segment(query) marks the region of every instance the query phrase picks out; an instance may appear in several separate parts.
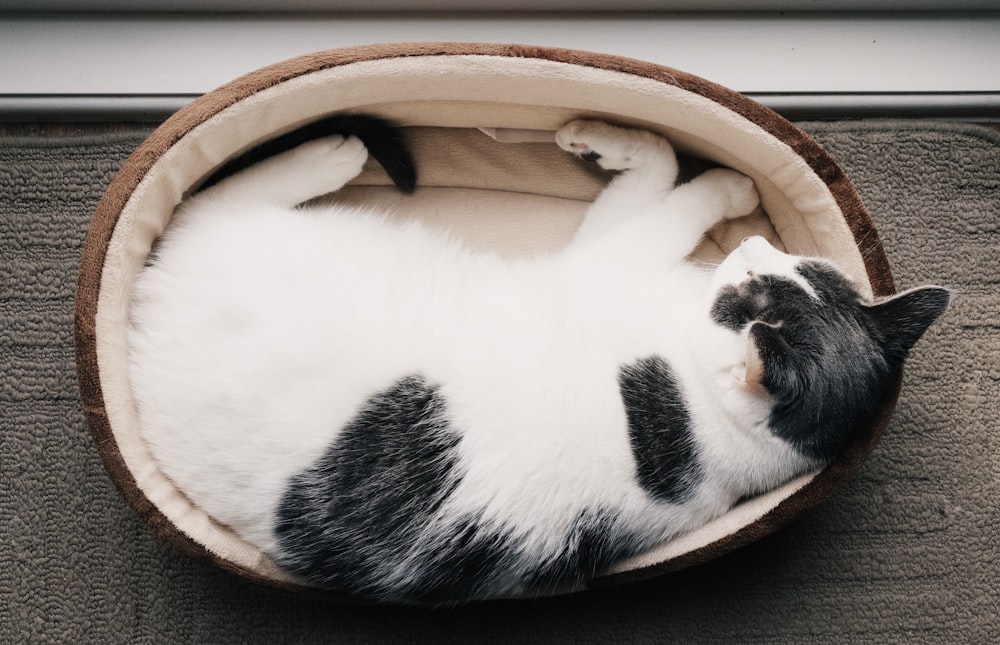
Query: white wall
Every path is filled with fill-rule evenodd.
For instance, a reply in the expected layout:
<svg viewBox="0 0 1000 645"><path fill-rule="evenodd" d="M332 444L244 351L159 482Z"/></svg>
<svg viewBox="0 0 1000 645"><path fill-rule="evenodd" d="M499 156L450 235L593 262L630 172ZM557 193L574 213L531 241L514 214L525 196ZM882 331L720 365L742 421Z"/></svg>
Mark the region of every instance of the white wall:
<svg viewBox="0 0 1000 645"><path fill-rule="evenodd" d="M870 103L897 104L911 100L923 104L997 106L1000 102L1000 13L846 14L714 13L710 14L588 13L417 14L379 13L240 15L198 14L152 15L139 12L126 15L0 14L0 107L40 105L60 99L89 100L117 98L182 102L256 68L312 51L359 44L395 41L475 41L533 44L582 49L637 58L681 69L771 102L837 102L837 96Z"/></svg>

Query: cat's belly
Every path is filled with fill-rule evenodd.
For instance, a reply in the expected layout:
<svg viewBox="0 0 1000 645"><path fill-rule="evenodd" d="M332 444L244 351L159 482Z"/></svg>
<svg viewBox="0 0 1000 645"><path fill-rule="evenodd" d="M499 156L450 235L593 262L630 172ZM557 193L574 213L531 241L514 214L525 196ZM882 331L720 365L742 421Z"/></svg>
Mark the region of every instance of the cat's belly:
<svg viewBox="0 0 1000 645"><path fill-rule="evenodd" d="M627 329L620 335L630 341L619 347L607 337L595 346L602 322L581 314L581 303L570 302L543 262L510 265L492 257L471 255L455 242L417 228L402 228L359 217L330 223L281 214L194 226L158 252L158 262L138 283L129 338L132 378L145 436L163 469L198 506L268 552L274 552L273 517L291 477L307 469L327 450L369 397L408 375L419 375L440 388L462 439L463 482L452 503L516 525L547 514L553 526L570 523L582 500L600 508L621 501L624 490L639 497L617 382L618 367L638 352ZM225 252L220 252L217 224L225 234Z"/></svg>

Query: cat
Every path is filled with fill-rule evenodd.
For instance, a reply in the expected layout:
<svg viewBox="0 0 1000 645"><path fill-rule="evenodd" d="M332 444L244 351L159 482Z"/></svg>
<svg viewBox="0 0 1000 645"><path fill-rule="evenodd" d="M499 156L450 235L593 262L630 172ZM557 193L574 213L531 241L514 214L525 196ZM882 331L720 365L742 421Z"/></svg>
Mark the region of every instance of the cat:
<svg viewBox="0 0 1000 645"><path fill-rule="evenodd" d="M128 336L131 377L144 437L163 471L195 504L308 584L395 604L448 604L562 589L726 512L734 503L830 462L873 417L894 373L926 328L947 308L951 293L940 287L917 288L877 303L865 302L849 278L828 260L783 254L761 237L748 237L715 268L685 260L711 225L752 212L760 200L750 178L719 167L677 186L678 161L670 142L651 132L582 119L567 123L555 136L561 149L617 173L592 205L568 246L552 254L512 260L470 250L444 230L344 206L296 206L340 187L359 174L371 148L392 164L401 190L413 190L415 173L403 138L389 123L360 115L337 121L338 135L292 138L227 171L181 205L134 287ZM350 133L353 118L369 144Z"/></svg>

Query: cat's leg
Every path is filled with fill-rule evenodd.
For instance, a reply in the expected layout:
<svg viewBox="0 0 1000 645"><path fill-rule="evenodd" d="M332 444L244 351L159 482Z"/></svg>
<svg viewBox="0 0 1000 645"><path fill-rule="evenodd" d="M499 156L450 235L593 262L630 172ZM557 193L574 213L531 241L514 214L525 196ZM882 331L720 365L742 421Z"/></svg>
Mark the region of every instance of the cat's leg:
<svg viewBox="0 0 1000 645"><path fill-rule="evenodd" d="M692 251L706 232L721 220L738 218L750 214L759 204L759 196L752 179L736 171L725 168L716 168L707 171L685 184L680 185L672 192L667 201L667 209L678 219L683 220L684 225L669 231L663 226L661 233L687 237Z"/></svg>
<svg viewBox="0 0 1000 645"><path fill-rule="evenodd" d="M368 152L363 143L355 137L334 135L305 143L293 149L269 158L225 179L196 195L195 199L221 199L256 204L269 204L286 207L291 207L318 196L337 190L359 174L368 156Z"/></svg>
<svg viewBox="0 0 1000 645"><path fill-rule="evenodd" d="M642 130L624 128L593 120L573 120L557 131L556 142L561 148L581 158L595 162L603 168L620 172L601 193L588 210L574 240L581 242L600 236L624 221L662 203L673 188L678 174L678 164L675 152L669 142L654 133Z"/></svg>
<svg viewBox="0 0 1000 645"><path fill-rule="evenodd" d="M573 241L574 245L591 253L622 253L624 248L632 258L640 259L654 257L667 262L679 261L695 248L707 230L722 219L747 215L758 205L759 198L751 179L732 170L714 169L706 172L689 183L674 187L677 171L676 158L668 142L652 133L621 128L594 121L573 121L557 133L557 141L561 147L584 158L591 159L609 169L623 169L622 173L614 179L593 204Z"/></svg>
<svg viewBox="0 0 1000 645"><path fill-rule="evenodd" d="M699 175L689 182L678 187L669 195L668 208L677 213L691 224L692 231L697 234L696 240L714 225L725 219L732 219L750 214L759 204L759 195L751 178L736 171L726 168L714 168Z"/></svg>
<svg viewBox="0 0 1000 645"><path fill-rule="evenodd" d="M628 248L632 256L639 261L655 259L667 263L680 261L695 249L709 229L722 220L740 217L751 213L759 203L759 197L752 179L731 169L717 168L705 172L689 182L676 187L664 200L662 204L647 209L623 223L620 228L609 235L608 247Z"/></svg>

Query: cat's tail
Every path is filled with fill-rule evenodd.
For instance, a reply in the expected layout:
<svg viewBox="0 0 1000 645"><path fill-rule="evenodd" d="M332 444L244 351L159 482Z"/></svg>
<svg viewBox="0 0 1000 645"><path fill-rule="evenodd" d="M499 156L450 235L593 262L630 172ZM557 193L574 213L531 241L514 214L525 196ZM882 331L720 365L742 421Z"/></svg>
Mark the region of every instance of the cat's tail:
<svg viewBox="0 0 1000 645"><path fill-rule="evenodd" d="M224 164L203 183L199 190L203 190L263 160L294 148L309 141L332 135L356 136L363 142L369 153L385 170L396 186L404 193L413 193L416 187L416 174L415 165L405 139L399 127L389 120L376 116L357 114L337 114L312 122L276 138L263 142Z"/></svg>

